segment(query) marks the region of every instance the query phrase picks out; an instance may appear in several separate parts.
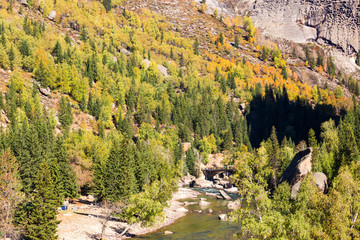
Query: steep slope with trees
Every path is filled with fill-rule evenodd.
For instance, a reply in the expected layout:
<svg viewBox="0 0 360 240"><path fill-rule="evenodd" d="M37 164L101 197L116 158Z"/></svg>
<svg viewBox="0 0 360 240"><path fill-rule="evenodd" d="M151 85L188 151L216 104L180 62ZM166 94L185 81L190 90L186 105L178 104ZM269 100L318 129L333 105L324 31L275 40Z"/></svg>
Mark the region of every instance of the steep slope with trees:
<svg viewBox="0 0 360 240"><path fill-rule="evenodd" d="M26 238L56 239L56 210L66 198L75 198L80 195L95 194L99 202L113 202L123 207L118 216L124 221L150 224L159 220L167 201L176 189L178 178L187 173L198 175L197 161L206 162L209 154L226 152L231 165L243 156L260 161L257 167L250 161L239 167L239 172L247 168L253 175L263 174L262 167L267 167L260 184L253 195L277 189L279 177L294 154L296 147L303 147L308 130L313 129L313 138L323 139L316 161L334 184L347 165L354 167L359 142L357 129L358 113L356 102L344 94L344 87L333 88L304 84L288 63L291 59L276 46L262 46L257 43L259 32L249 17L229 19L204 14L204 4L191 4L191 0L182 2L178 9L188 7L187 13L195 17L183 23L167 21L169 14L151 10L155 7L152 1L146 1L134 10L135 1L57 1L0 2L0 83L1 88L0 101L2 128L0 134L0 150L4 167L0 169L1 189L0 201L10 207L0 209L0 215L8 214L5 222L1 221L0 237L17 235ZM326 58L319 52L316 59L303 49L309 61L300 65L329 79L335 74L331 57ZM357 82L344 77L343 85L352 86L354 96L359 94ZM185 142L191 142L190 150L184 153L181 146ZM201 28L197 21L201 21L215 29ZM161 9L170 3L160 1L157 9ZM13 185L8 183L8 178L13 179ZM168 11L177 11L171 5ZM354 109L343 118L346 111ZM191 35L191 30L199 35ZM308 142L315 146L316 141Z"/></svg>

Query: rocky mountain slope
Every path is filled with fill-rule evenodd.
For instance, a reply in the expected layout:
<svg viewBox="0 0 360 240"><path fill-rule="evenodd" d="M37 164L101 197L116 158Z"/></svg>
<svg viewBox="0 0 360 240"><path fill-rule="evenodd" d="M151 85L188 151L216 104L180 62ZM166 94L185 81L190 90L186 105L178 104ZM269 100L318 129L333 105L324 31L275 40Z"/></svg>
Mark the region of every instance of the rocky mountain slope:
<svg viewBox="0 0 360 240"><path fill-rule="evenodd" d="M344 1L318 0L257 0L207 0L208 12L210 14L216 9L222 15L231 17L248 15L253 19L255 26L261 29L264 36L274 41L278 41L284 39L293 43L298 43L315 42L326 48L327 54L333 56L337 66L348 74L356 72L360 69L356 66L356 54L360 49L359 26L359 1L348 0ZM202 0L196 0L198 3Z"/></svg>
<svg viewBox="0 0 360 240"><path fill-rule="evenodd" d="M348 54L358 52L360 47L359 32L359 1L349 0L343 1L321 0L262 0L258 1L248 0L226 0L216 5L221 6L227 9L232 9L232 14L242 15L249 14L254 20L256 26L262 28L264 32L298 42L304 42L308 40L315 40L320 43L327 43L335 46ZM210 2L209 6L217 6ZM221 2L216 0L211 2Z"/></svg>

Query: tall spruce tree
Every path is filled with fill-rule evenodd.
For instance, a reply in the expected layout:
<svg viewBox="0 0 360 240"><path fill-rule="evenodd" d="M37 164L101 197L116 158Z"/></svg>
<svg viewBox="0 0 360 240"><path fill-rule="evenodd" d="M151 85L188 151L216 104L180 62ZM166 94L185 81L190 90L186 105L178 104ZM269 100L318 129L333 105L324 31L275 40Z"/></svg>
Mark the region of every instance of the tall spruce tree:
<svg viewBox="0 0 360 240"><path fill-rule="evenodd" d="M70 101L68 97L65 98L63 95L60 100L60 106L58 115L59 119L59 121L61 124L63 128L67 128L71 125L73 121L73 116Z"/></svg>
<svg viewBox="0 0 360 240"><path fill-rule="evenodd" d="M59 223L57 220L57 210L60 200L54 190L55 187L48 164L44 160L40 167L34 182L34 191L29 196L30 201L23 204L20 208L17 215L16 223L23 228L23 237L26 239L39 239L55 240L57 239L56 230Z"/></svg>
<svg viewBox="0 0 360 240"><path fill-rule="evenodd" d="M136 180L134 170L134 147L130 140L125 139L123 140L115 140L111 149L109 157L106 162L106 176L104 180L105 182L105 198L111 201L116 201L131 194L136 192Z"/></svg>
<svg viewBox="0 0 360 240"><path fill-rule="evenodd" d="M55 162L58 166L59 171L58 178L55 184L59 184L60 188L60 196L65 197L74 198L78 196L78 190L76 176L73 170L70 165L69 157L66 151L66 149L64 145L64 140L61 136L57 138L55 152Z"/></svg>
<svg viewBox="0 0 360 240"><path fill-rule="evenodd" d="M196 176L195 165L195 157L194 150L192 147L187 151L186 158L186 166L189 173L190 174L194 176Z"/></svg>
<svg viewBox="0 0 360 240"><path fill-rule="evenodd" d="M106 12L107 12L111 11L112 7L112 1L110 0L103 0L103 4L106 10Z"/></svg>

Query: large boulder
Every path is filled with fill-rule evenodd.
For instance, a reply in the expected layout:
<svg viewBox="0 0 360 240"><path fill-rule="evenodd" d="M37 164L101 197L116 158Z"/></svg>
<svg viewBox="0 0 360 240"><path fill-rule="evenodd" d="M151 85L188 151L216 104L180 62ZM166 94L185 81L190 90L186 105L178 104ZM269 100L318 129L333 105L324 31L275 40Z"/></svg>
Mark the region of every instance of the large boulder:
<svg viewBox="0 0 360 240"><path fill-rule="evenodd" d="M318 186L319 190L323 192L323 193L327 193L328 189L327 177L324 173L318 172L314 172L316 173L312 173L313 178L316 185Z"/></svg>
<svg viewBox="0 0 360 240"><path fill-rule="evenodd" d="M53 10L49 13L48 18L48 19L53 21L55 19L56 15L56 12L57 11Z"/></svg>
<svg viewBox="0 0 360 240"><path fill-rule="evenodd" d="M221 221L227 221L228 220L228 216L225 214L221 214L218 216Z"/></svg>
<svg viewBox="0 0 360 240"><path fill-rule="evenodd" d="M306 175L310 173L312 168L312 161L311 163L312 155L312 148L308 148L306 149L301 151L296 154L290 164L285 171L280 179L280 183L284 182L285 181L289 183L292 187L294 185L303 179Z"/></svg>
<svg viewBox="0 0 360 240"><path fill-rule="evenodd" d="M151 66L151 61L147 59L143 59L142 63L143 63L144 68L147 69Z"/></svg>
<svg viewBox="0 0 360 240"><path fill-rule="evenodd" d="M199 178L194 180L189 184L190 187L201 188L211 188L213 187L213 183L210 181L203 179Z"/></svg>
<svg viewBox="0 0 360 240"><path fill-rule="evenodd" d="M20 2L23 6L28 7L28 3L27 0L20 0Z"/></svg>
<svg viewBox="0 0 360 240"><path fill-rule="evenodd" d="M291 198L295 198L300 188L302 180L311 172L312 168L312 148L308 148L304 150L297 153L288 167L285 171L280 179L279 183L285 182L285 181L289 183L291 187ZM311 174L313 178L314 182L318 187L321 192L326 193L328 188L327 179L326 175L323 173L317 172Z"/></svg>
<svg viewBox="0 0 360 240"><path fill-rule="evenodd" d="M196 181L196 177L193 176L188 173L187 175L182 177L181 179L181 183L185 186L185 185L189 186L195 179Z"/></svg>
<svg viewBox="0 0 360 240"><path fill-rule="evenodd" d="M181 208L176 209L176 212L187 212L189 211L185 208L183 207L179 207Z"/></svg>
<svg viewBox="0 0 360 240"><path fill-rule="evenodd" d="M185 152L187 152L191 147L191 143L189 142L185 142L183 143L182 144L184 153Z"/></svg>
<svg viewBox="0 0 360 240"><path fill-rule="evenodd" d="M166 77L168 76L168 72L167 68L162 65L158 65L158 69L161 74Z"/></svg>

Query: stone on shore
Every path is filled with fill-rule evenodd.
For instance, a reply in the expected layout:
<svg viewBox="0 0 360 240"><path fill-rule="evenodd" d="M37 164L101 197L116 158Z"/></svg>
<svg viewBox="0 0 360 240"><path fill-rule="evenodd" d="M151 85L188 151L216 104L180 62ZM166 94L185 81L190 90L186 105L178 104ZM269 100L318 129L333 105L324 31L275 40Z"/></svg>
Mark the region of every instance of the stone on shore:
<svg viewBox="0 0 360 240"><path fill-rule="evenodd" d="M239 200L234 200L236 201L229 201L229 203L227 205L228 209L232 210L236 210L240 208L241 206L241 204Z"/></svg>
<svg viewBox="0 0 360 240"><path fill-rule="evenodd" d="M188 210L186 208L182 207L179 208L175 211L178 212L188 212Z"/></svg>

